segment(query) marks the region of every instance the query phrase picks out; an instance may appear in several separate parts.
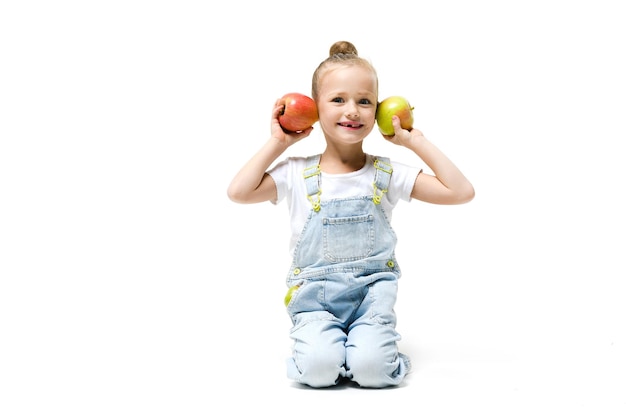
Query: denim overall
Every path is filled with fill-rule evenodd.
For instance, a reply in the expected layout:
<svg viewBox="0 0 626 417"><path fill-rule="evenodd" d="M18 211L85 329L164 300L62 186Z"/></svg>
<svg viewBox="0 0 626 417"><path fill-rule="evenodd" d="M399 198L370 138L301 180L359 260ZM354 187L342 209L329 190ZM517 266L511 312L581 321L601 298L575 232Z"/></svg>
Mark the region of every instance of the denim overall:
<svg viewBox="0 0 626 417"><path fill-rule="evenodd" d="M387 158L375 160L376 173L372 195L338 199L321 202L321 173L319 165L320 155L309 157L304 174L309 199L313 206L295 248L292 265L286 282L293 292L286 308L292 321L291 337L294 341L293 356L287 360L287 377L313 387L333 386L342 378L351 379L363 387L377 388L399 384L411 368L408 357L398 352L397 343L401 336L395 331L396 319L394 308L400 271L394 255L396 236L385 213L379 203L390 182L392 168Z"/></svg>

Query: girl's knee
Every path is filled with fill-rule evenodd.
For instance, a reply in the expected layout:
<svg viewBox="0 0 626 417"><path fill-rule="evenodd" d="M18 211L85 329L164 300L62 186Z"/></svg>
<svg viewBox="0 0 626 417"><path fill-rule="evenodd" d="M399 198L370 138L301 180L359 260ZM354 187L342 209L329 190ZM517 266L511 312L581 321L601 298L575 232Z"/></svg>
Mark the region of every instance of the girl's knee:
<svg viewBox="0 0 626 417"><path fill-rule="evenodd" d="M346 335L337 321L327 319L328 313L321 315L315 315L301 316L302 323L293 329L291 337L295 340L292 360L289 366L288 376L297 381L315 387L325 387L335 385L341 377L345 376L345 345Z"/></svg>
<svg viewBox="0 0 626 417"><path fill-rule="evenodd" d="M297 355L294 359L295 372L292 371L290 377L301 383L314 387L327 387L336 385L340 378L346 375L344 366L345 356L342 352L336 352L321 350L308 352L306 355Z"/></svg>
<svg viewBox="0 0 626 417"><path fill-rule="evenodd" d="M347 358L347 371L352 380L357 383L362 387L375 388L381 388L389 386L397 385L401 382L405 375L407 370L396 352L373 350L352 350Z"/></svg>

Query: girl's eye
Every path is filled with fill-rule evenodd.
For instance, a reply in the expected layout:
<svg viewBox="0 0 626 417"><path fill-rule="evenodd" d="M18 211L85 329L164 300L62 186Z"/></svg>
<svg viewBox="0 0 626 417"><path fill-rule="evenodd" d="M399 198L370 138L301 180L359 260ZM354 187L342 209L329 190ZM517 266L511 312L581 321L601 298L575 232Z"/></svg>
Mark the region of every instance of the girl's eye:
<svg viewBox="0 0 626 417"><path fill-rule="evenodd" d="M339 97L335 97L337 98L334 98L330 101L338 103L343 103L343 99Z"/></svg>
<svg viewBox="0 0 626 417"><path fill-rule="evenodd" d="M359 102L359 104L371 104L371 101L368 99L361 99Z"/></svg>

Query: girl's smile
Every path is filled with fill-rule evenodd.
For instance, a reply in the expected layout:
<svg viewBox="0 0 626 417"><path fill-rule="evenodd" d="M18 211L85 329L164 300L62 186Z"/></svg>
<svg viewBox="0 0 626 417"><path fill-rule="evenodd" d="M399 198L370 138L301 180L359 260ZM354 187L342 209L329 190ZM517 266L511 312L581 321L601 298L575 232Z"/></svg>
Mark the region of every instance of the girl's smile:
<svg viewBox="0 0 626 417"><path fill-rule="evenodd" d="M363 127L364 126L362 123L350 122L339 122L338 125L352 130L357 130Z"/></svg>

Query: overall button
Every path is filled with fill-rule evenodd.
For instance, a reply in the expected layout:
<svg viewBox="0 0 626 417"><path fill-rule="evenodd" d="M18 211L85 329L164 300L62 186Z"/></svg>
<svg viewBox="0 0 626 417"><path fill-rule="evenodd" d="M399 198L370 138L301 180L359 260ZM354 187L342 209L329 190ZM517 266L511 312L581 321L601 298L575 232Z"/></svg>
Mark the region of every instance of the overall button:
<svg viewBox="0 0 626 417"><path fill-rule="evenodd" d="M395 262L393 260L389 260L388 262L387 260L387 265L389 268L393 268L395 266Z"/></svg>
<svg viewBox="0 0 626 417"><path fill-rule="evenodd" d="M301 269L296 267L295 269L294 267L293 274L295 275L299 275L301 273Z"/></svg>

